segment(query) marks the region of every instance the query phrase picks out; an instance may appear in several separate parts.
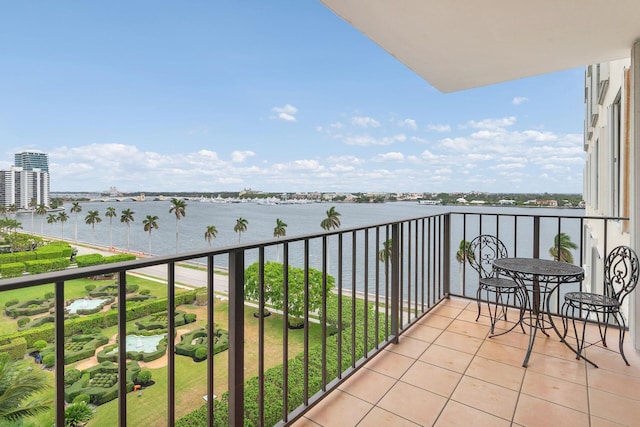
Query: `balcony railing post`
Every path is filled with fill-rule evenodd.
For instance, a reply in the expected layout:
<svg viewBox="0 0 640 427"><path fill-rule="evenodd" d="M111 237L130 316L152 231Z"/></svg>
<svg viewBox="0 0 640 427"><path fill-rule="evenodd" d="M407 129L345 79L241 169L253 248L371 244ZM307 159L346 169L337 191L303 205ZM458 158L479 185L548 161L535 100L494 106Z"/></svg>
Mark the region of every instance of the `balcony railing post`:
<svg viewBox="0 0 640 427"><path fill-rule="evenodd" d="M65 425L64 373L64 293L64 282L60 281L55 283L55 363L55 387L56 391L55 412L55 424L61 426Z"/></svg>
<svg viewBox="0 0 640 427"><path fill-rule="evenodd" d="M444 217L444 221L443 262L443 275L444 279L443 286L443 291L445 296L449 296L450 292L450 283L451 279L450 274L451 248L451 215L447 213Z"/></svg>
<svg viewBox="0 0 640 427"><path fill-rule="evenodd" d="M237 249L229 252L229 348L228 367L229 407L229 425L236 426L244 426L244 291L244 250Z"/></svg>
<svg viewBox="0 0 640 427"><path fill-rule="evenodd" d="M533 222L533 258L539 258L540 238L540 216L535 216Z"/></svg>
<svg viewBox="0 0 640 427"><path fill-rule="evenodd" d="M399 326L399 319L401 302L399 301L400 297L400 247L401 243L400 236L400 224L394 223L392 224L391 267L391 328L392 342L396 344L398 343Z"/></svg>

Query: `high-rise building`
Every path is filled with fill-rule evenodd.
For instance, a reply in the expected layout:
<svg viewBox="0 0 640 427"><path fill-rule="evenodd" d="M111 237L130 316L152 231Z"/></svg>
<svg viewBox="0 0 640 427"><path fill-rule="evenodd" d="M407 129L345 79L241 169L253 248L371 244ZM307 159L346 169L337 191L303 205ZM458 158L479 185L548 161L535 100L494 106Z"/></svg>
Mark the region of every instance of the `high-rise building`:
<svg viewBox="0 0 640 427"><path fill-rule="evenodd" d="M26 171L30 171L35 169L39 169L44 172L49 172L48 158L48 154L38 151L23 151L25 152L16 153L15 156L14 166L23 168Z"/></svg>
<svg viewBox="0 0 640 427"><path fill-rule="evenodd" d="M50 182L48 168L48 155L42 152L30 151L15 154L15 159L16 165L7 171L0 171L0 205L7 206L13 205L20 209L28 209L40 205L50 206Z"/></svg>

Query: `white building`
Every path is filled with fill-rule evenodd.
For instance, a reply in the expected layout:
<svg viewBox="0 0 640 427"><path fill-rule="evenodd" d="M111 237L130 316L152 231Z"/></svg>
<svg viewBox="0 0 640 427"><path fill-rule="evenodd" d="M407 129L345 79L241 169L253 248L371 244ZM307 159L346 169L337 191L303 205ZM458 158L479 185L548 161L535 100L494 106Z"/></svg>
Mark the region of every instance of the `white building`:
<svg viewBox="0 0 640 427"><path fill-rule="evenodd" d="M0 205L7 206L13 205L19 209L28 209L43 204L41 205L50 206L50 181L48 169L48 158L46 154L39 152L22 152L15 155L16 163L22 166L13 166L7 171L0 171Z"/></svg>

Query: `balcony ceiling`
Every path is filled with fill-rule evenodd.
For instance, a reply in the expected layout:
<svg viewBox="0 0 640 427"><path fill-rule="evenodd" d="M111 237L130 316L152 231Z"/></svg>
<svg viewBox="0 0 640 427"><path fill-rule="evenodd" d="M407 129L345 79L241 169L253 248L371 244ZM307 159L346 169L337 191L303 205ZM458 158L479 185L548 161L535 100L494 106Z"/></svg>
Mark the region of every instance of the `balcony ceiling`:
<svg viewBox="0 0 640 427"><path fill-rule="evenodd" d="M439 91L452 92L586 65L629 57L632 43L640 37L640 0L539 0L535 1L493 0L475 1L461 0L321 0L325 5L427 81Z"/></svg>

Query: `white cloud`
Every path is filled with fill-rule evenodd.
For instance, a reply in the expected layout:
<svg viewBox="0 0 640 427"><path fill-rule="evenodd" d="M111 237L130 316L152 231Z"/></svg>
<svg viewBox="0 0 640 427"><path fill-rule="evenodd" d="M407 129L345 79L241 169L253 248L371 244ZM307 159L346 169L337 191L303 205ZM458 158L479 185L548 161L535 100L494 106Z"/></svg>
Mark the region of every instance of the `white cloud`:
<svg viewBox="0 0 640 427"><path fill-rule="evenodd" d="M276 113L276 116L271 116L272 119L279 119L284 121L293 122L297 120L295 115L298 113L298 109L290 104L286 104L285 106L281 107L272 107L272 111Z"/></svg>
<svg viewBox="0 0 640 427"><path fill-rule="evenodd" d="M428 124L427 126L427 130L432 131L438 132L442 133L451 131L451 126L447 124Z"/></svg>
<svg viewBox="0 0 640 427"><path fill-rule="evenodd" d="M426 149L421 153L422 158L429 160L438 158L432 152Z"/></svg>
<svg viewBox="0 0 640 427"><path fill-rule="evenodd" d="M516 117L511 116L507 117L498 119L485 119L478 121L471 120L466 124L470 127L478 129L484 129L493 130L511 126L516 122Z"/></svg>
<svg viewBox="0 0 640 427"><path fill-rule="evenodd" d="M380 126L380 122L370 117L355 116L357 117L351 117L351 123L357 126L364 127L366 128L371 127L376 128Z"/></svg>
<svg viewBox="0 0 640 427"><path fill-rule="evenodd" d="M379 154L374 158L374 161L403 161L405 158L404 154L399 152L389 152L385 153Z"/></svg>
<svg viewBox="0 0 640 427"><path fill-rule="evenodd" d="M528 98L524 97L514 97L512 101L512 104L515 105L520 105L525 102L528 101Z"/></svg>
<svg viewBox="0 0 640 427"><path fill-rule="evenodd" d="M389 137L376 138L369 135L349 136L343 139L343 142L348 145L368 146L373 145L390 145L395 143L402 142L406 141L406 135L402 134L399 134Z"/></svg>
<svg viewBox="0 0 640 427"><path fill-rule="evenodd" d="M256 155L253 151L246 150L248 151L234 151L231 153L232 161L235 163L240 163L245 161L247 157L251 157Z"/></svg>
<svg viewBox="0 0 640 427"><path fill-rule="evenodd" d="M415 130L417 129L417 125L415 120L413 119L406 119L398 122L398 125L401 127L407 127L413 130Z"/></svg>

